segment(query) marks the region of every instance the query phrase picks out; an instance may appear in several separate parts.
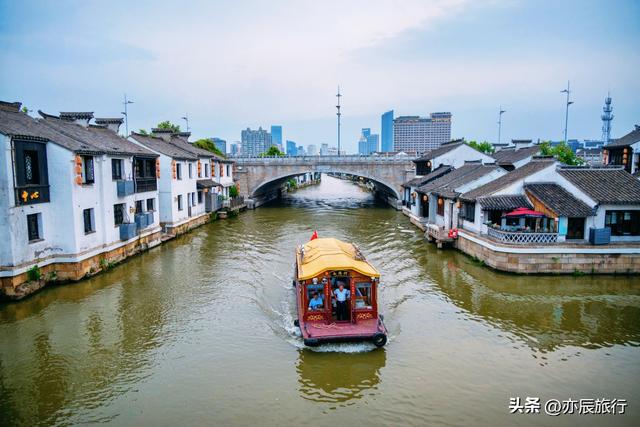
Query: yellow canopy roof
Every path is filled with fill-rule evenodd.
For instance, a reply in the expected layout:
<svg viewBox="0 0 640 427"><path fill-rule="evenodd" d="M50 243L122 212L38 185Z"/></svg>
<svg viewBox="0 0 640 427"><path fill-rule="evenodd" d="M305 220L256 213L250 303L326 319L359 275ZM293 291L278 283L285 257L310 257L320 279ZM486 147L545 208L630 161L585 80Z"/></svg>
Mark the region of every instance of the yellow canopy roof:
<svg viewBox="0 0 640 427"><path fill-rule="evenodd" d="M379 272L370 264L366 261L360 252L353 244L344 242L334 238L316 238L297 248L296 252L298 268L298 280L305 280L310 279L330 270L354 270L366 276L373 277L380 277Z"/></svg>

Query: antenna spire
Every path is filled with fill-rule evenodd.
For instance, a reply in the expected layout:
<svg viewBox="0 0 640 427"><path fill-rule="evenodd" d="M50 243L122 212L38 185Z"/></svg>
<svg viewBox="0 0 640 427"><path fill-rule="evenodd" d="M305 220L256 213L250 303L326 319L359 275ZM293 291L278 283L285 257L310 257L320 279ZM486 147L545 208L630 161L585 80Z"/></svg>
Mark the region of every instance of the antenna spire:
<svg viewBox="0 0 640 427"><path fill-rule="evenodd" d="M338 152L338 156L342 155L341 154L341 113L340 108L341 110L340 101L341 96L340 90L340 86L338 86L338 91L336 96L337 98L337 106L336 104L337 112L337 136Z"/></svg>

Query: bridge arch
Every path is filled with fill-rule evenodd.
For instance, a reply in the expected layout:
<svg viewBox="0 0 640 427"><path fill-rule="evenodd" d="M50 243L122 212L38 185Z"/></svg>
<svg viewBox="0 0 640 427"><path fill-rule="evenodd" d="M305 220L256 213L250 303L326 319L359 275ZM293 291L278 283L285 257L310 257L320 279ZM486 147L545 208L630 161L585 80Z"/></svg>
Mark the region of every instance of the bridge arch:
<svg viewBox="0 0 640 427"><path fill-rule="evenodd" d="M341 168L329 168L321 171L310 168L308 169L302 169L299 171L286 173L282 175L274 177L269 177L257 185L254 189L250 189L250 197L255 197L268 192L270 187L275 187L291 178L308 173L328 173L345 174L364 178L371 181L378 187L387 193L399 200L401 200L401 195L397 189L395 189L393 185L377 177L373 177L356 171L346 170L341 170Z"/></svg>

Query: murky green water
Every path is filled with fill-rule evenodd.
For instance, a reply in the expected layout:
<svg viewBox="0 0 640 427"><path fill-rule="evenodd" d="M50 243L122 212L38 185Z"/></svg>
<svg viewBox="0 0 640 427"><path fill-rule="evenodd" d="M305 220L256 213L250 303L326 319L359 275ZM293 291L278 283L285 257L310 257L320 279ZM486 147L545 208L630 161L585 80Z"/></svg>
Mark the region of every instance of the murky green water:
<svg viewBox="0 0 640 427"><path fill-rule="evenodd" d="M345 182L323 176L323 185L298 191L287 200L225 221L214 222L131 260L113 270L85 282L48 289L21 303L0 305L0 424L55 425L107 423L122 425L350 425L640 425L640 279L620 277L522 277L499 274L473 264L470 259L454 251L436 251L400 213L374 202L368 194ZM291 281L294 245L306 241L315 227L321 234L356 242L382 273L381 303L391 340L384 349L374 350L365 344L332 345L315 350L304 349L292 326L294 305ZM509 397L539 396L543 399L626 398L630 403L623 416L509 415Z"/></svg>

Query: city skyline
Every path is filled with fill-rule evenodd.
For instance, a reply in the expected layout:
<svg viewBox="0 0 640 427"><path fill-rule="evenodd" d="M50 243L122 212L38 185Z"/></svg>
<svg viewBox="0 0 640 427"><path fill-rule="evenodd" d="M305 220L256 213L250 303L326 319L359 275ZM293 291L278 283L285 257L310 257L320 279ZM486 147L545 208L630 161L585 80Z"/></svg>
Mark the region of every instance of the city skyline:
<svg viewBox="0 0 640 427"><path fill-rule="evenodd" d="M342 8L337 21L331 7L288 3L270 7L256 2L246 6L254 11L245 23L264 22L253 32L226 26L224 18L242 15L241 7L220 3L202 5L197 12L171 2L153 9L148 2L127 6L127 16L120 16L125 4L116 2L109 8L93 5L65 8L57 4L1 1L0 38L4 66L0 72L0 92L6 101L21 101L33 111L95 111L98 116L120 117L124 92L134 103L128 106L129 130L148 129L165 119L180 125L188 113L193 139L216 137L237 142L242 129L258 127L263 122L283 125L285 137L305 145L336 144L335 89L342 86L342 147L352 153L357 152L357 140L363 126L380 135L380 115L393 108L395 115L426 115L431 111L451 111L454 115L452 138L496 141L498 106L503 107L502 141L522 138L559 140L563 137L565 100L560 91L571 81L572 98L568 134L569 139L598 139L601 135L601 113L604 99L610 91L616 115L612 123L612 139L628 133L638 121L640 83L634 73L640 66L636 45L640 31L635 23L640 17L640 5L630 1L619 2L613 9L604 1L545 3L497 1L482 6L462 0L428 2L378 3L366 8L356 2ZM279 19L301 28L313 29L293 41L284 30L268 24ZM292 69L264 58L296 56L302 51L314 51ZM200 24L214 15L220 17L221 25L211 30ZM167 14L173 16L173 32L157 24ZM227 36L237 40L233 50L223 43ZM377 58L375 67L370 66L371 57Z"/></svg>

